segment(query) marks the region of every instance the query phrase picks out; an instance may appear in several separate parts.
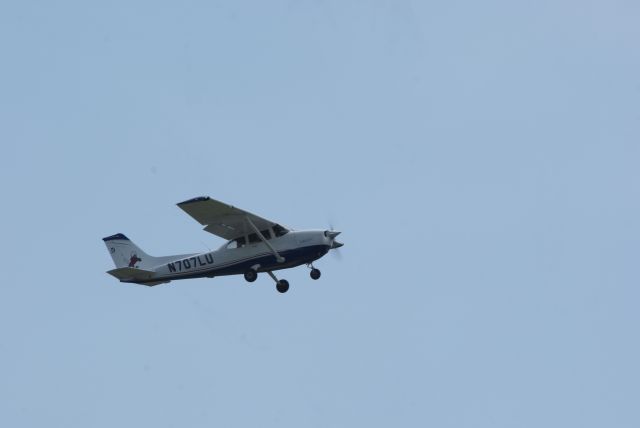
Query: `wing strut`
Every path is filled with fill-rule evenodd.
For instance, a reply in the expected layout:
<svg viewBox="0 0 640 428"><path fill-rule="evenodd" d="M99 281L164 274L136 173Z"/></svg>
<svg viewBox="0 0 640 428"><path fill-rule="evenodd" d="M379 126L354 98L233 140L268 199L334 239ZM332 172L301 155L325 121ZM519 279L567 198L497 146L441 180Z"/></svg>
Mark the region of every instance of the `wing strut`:
<svg viewBox="0 0 640 428"><path fill-rule="evenodd" d="M245 218L247 222L257 235L267 246L272 252L275 256L278 263L283 263L285 262L285 258L281 256L262 234L260 231L251 220L247 215Z"/></svg>

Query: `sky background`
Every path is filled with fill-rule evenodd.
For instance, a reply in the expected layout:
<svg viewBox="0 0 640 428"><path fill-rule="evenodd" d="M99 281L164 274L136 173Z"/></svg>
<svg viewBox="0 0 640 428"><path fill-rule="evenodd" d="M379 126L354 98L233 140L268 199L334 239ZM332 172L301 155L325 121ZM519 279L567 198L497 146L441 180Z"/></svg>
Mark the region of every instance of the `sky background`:
<svg viewBox="0 0 640 428"><path fill-rule="evenodd" d="M0 426L305 427L640 427L639 259L640 226L640 3L628 0L555 1L191 1L106 1L0 1L0 159L2 280L0 286ZM183 281L151 288L119 283L104 272L114 267L101 238L122 231L152 256L217 248L224 241L207 233L174 203L205 194L298 229L336 227L344 243L341 260L329 255L317 262L323 278L313 282L303 267L280 273L292 286L283 296L265 275L249 286L241 276Z"/></svg>

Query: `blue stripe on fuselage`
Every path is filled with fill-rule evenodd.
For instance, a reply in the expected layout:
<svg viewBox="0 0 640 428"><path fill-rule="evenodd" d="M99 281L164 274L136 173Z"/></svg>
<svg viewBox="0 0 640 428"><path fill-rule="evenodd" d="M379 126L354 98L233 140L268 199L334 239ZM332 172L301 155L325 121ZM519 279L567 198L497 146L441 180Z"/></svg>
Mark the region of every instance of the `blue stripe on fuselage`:
<svg viewBox="0 0 640 428"><path fill-rule="evenodd" d="M178 276L173 276L155 277L149 281L188 279L206 277L222 276L238 274L242 274L252 267L259 264L261 267L257 270L260 272L272 271L294 267L314 261L325 255L329 251L329 247L325 245L317 245L280 252L280 255L287 260L283 263L278 263L273 254L259 256L218 268L214 268Z"/></svg>

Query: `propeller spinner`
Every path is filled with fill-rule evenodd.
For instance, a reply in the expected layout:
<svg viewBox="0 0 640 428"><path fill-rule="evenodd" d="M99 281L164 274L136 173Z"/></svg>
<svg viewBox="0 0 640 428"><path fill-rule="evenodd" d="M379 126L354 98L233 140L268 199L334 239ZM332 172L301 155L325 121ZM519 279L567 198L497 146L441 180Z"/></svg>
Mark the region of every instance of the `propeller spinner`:
<svg viewBox="0 0 640 428"><path fill-rule="evenodd" d="M331 247L332 249L336 249L342 247L344 244L335 240L336 237L341 234L341 232L332 230L328 230L324 232L325 236L331 239L332 241Z"/></svg>

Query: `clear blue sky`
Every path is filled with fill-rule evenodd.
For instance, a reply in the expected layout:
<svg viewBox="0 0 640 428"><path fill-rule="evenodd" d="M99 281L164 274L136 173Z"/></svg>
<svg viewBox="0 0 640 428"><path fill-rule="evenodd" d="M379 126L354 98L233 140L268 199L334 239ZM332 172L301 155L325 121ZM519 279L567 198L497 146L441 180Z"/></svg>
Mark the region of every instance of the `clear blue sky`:
<svg viewBox="0 0 640 428"><path fill-rule="evenodd" d="M0 316L0 426L11 427L56 426L250 427L640 427L639 263L640 219L640 5L631 1L316 1L146 1L83 2L6 1L0 4L0 184L2 194ZM121 231L152 255L197 251L222 244L173 204L198 195L209 195L296 228L323 228L333 222L345 244L342 261L329 256L317 263L324 276L315 283L302 267L285 273L292 290L280 296L267 276L248 286L241 276L187 281L152 288L121 284L105 273L113 264L100 238Z"/></svg>

